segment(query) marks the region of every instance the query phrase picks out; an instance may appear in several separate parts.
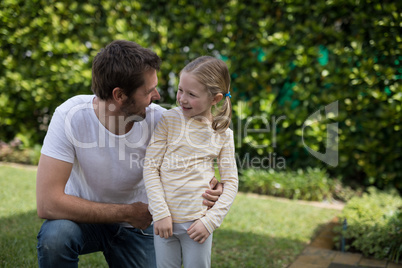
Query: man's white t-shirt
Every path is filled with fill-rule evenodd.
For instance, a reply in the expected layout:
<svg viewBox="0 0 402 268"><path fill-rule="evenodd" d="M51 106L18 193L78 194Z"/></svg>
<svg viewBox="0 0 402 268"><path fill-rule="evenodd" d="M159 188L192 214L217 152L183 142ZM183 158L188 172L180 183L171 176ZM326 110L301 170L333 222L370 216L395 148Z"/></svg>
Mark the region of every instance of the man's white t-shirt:
<svg viewBox="0 0 402 268"><path fill-rule="evenodd" d="M41 152L43 154L73 164L73 168L65 189L65 193L93 201L105 203L127 204L137 202L148 203L143 178L143 164L146 148L156 125L165 109L155 104L151 104L146 110L146 119L135 123L131 130L123 135L116 135L107 130L100 122L95 113L92 103L95 95L79 95L68 100L57 108L52 118Z"/></svg>

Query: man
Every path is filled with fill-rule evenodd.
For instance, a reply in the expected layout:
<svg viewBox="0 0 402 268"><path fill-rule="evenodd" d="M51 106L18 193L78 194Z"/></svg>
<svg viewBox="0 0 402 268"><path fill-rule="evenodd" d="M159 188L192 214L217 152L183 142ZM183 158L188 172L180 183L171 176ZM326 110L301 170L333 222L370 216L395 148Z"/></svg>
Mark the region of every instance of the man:
<svg viewBox="0 0 402 268"><path fill-rule="evenodd" d="M46 219L38 235L38 261L40 267L78 267L78 255L102 251L110 267L155 267L155 256L153 242L152 218L148 210L146 193L142 177L142 163L150 137L164 109L152 102L161 98L156 88L158 83L157 74L161 61L155 53L130 41L114 41L99 52L93 61L92 78L92 90L95 95L84 95L71 98L57 108L51 121L43 146L37 173L37 209L39 217ZM221 185L218 190L210 190L204 193L204 205L212 206L222 192ZM212 179L211 188L215 186L216 180Z"/></svg>

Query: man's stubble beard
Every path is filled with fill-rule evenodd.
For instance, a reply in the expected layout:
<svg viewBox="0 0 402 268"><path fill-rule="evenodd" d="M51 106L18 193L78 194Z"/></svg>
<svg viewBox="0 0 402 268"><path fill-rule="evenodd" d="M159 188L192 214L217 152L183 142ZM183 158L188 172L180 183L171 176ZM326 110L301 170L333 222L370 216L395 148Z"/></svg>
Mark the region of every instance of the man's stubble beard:
<svg viewBox="0 0 402 268"><path fill-rule="evenodd" d="M125 120L128 122L138 122L143 121L146 117L146 112L142 112L142 111L138 113L132 112L129 111L134 109L131 108L135 107L136 103L134 99L130 100L126 100L121 109L124 114Z"/></svg>

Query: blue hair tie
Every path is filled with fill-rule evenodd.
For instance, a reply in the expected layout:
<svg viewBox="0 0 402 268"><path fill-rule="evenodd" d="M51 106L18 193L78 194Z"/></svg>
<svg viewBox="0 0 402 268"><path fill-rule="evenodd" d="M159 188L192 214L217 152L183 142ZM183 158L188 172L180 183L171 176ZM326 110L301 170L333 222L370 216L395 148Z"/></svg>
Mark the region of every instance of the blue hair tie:
<svg viewBox="0 0 402 268"><path fill-rule="evenodd" d="M232 97L230 93L230 91L224 95L226 96L224 97L228 97L231 98Z"/></svg>

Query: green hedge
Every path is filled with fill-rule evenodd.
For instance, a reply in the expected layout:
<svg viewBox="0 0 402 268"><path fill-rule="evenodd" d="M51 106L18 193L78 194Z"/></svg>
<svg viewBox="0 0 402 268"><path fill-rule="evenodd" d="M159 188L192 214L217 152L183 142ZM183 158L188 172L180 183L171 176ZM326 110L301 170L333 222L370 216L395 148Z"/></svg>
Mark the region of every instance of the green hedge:
<svg viewBox="0 0 402 268"><path fill-rule="evenodd" d="M22 140L25 146L41 144L51 116L56 106L72 95L90 93L91 63L98 50L114 39L128 39L154 49L164 61L159 75L162 103L173 103L178 72L186 62L204 53L223 58L230 67L233 84L234 119L232 124L236 134L236 145L240 161L248 153L254 157L263 157L272 152L285 159L287 167L295 170L309 166L324 168L332 175L344 177L345 181L352 180L368 185L383 187L392 184L402 190L401 146L402 59L401 16L399 2L386 0L359 1L355 0L321 1L282 0L274 1L251 0L246 3L239 1L208 0L198 1L181 0L177 2L149 0L145 1L89 1L3 0L0 5L0 140L7 142L16 137ZM339 128L339 162L334 168L316 159L306 150L306 146L316 151L325 152L328 123L337 123ZM304 128L303 124L310 115L328 105L337 101L339 112L330 118ZM246 128L253 131L244 132Z"/></svg>
<svg viewBox="0 0 402 268"><path fill-rule="evenodd" d="M373 256L379 259L386 259L397 262L402 259L402 199L398 194L394 193L381 192L371 187L362 197L355 197L350 200L344 208L340 220L347 219L347 229L341 232L348 243L346 245L346 250L358 251L363 253L366 256ZM338 237L337 242L340 242Z"/></svg>
<svg viewBox="0 0 402 268"><path fill-rule="evenodd" d="M325 171L317 169L308 168L306 171L300 170L295 172L289 171L275 171L272 169L267 172L267 171L259 169L250 169L242 171L239 180L239 190L245 192L251 192L287 198L291 199L295 199L315 201L332 200L335 184L328 176Z"/></svg>

